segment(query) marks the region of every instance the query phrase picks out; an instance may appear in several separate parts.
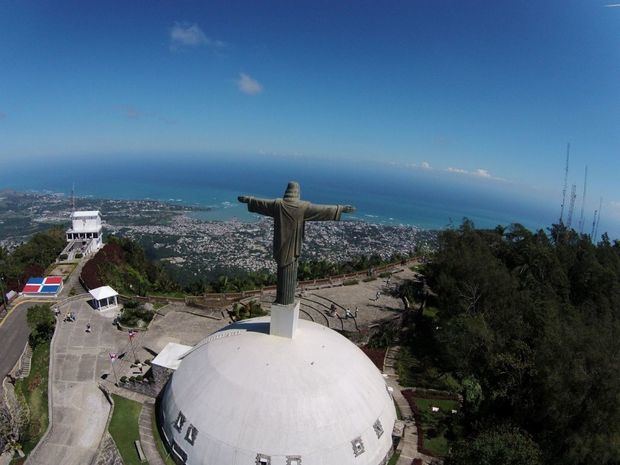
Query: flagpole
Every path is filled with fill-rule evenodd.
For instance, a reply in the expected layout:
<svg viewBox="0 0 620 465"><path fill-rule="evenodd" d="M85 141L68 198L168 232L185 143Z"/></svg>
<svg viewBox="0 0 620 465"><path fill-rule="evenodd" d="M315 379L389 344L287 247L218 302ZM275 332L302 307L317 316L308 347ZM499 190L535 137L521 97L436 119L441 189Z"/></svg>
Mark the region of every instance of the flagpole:
<svg viewBox="0 0 620 465"><path fill-rule="evenodd" d="M136 333L132 331L134 330L129 330L128 337L129 337L130 345L134 358L134 363L138 360L136 356L135 351L133 344L133 337L135 334Z"/></svg>
<svg viewBox="0 0 620 465"><path fill-rule="evenodd" d="M110 353L110 360L111 366L115 379L115 385L117 386L119 385L117 375L114 366L114 361L116 358L116 354L114 354Z"/></svg>

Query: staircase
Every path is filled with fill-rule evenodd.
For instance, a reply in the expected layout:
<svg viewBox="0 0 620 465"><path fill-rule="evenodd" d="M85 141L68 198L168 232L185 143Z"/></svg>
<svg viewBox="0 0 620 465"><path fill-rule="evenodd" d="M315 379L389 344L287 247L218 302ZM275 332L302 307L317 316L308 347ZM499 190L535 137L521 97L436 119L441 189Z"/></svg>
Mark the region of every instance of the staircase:
<svg viewBox="0 0 620 465"><path fill-rule="evenodd" d="M27 344L25 349L20 359L19 364L19 368L16 372L16 378L25 378L29 376L31 369L32 350L29 344Z"/></svg>
<svg viewBox="0 0 620 465"><path fill-rule="evenodd" d="M143 404L139 419L139 429L140 443L149 465L165 465L165 464L155 444L155 439L153 435L154 433L152 427L153 423L152 420L155 413L154 408L154 404L150 402L147 402Z"/></svg>

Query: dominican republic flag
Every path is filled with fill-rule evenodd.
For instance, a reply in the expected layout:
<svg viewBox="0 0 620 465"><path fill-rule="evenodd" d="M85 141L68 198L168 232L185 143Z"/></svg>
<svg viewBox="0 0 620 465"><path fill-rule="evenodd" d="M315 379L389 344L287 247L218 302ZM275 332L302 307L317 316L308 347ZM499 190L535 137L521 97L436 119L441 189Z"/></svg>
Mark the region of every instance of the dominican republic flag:
<svg viewBox="0 0 620 465"><path fill-rule="evenodd" d="M133 338L136 334L136 332L132 330L130 330L129 329L128 334L130 340L133 339Z"/></svg>
<svg viewBox="0 0 620 465"><path fill-rule="evenodd" d="M112 363L113 362L117 359L117 354L115 353L110 352L109 355L109 357Z"/></svg>

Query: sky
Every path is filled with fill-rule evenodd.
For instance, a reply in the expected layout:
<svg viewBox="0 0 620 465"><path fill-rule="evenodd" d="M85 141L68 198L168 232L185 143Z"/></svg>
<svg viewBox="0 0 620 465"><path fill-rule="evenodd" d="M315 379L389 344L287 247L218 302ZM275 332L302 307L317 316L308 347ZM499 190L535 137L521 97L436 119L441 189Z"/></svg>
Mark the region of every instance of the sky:
<svg viewBox="0 0 620 465"><path fill-rule="evenodd" d="M336 159L346 163L382 163L403 170L431 171L468 177L474 182L504 182L560 199L567 141L571 143L570 183L576 183L580 194L584 167L589 168L588 209L596 208L602 195L606 213L620 217L620 6L612 0L512 1L438 0L392 2L344 1L246 1L91 1L1 0L0 5L0 161L18 161L26 157L50 161L53 157L145 153L167 157L180 153L235 153Z"/></svg>

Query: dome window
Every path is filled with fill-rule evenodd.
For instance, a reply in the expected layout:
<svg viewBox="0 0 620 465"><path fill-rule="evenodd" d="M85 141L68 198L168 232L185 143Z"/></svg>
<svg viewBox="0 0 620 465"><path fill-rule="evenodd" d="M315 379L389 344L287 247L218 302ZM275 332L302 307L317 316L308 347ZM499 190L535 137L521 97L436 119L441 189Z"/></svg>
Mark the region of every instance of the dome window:
<svg viewBox="0 0 620 465"><path fill-rule="evenodd" d="M379 419L377 419L373 425L373 428L378 438L379 438L383 435L384 431L384 430L381 423Z"/></svg>
<svg viewBox="0 0 620 465"><path fill-rule="evenodd" d="M357 457L361 455L365 450L363 442L361 438L362 437L358 437L351 441L351 442L353 449L353 450L355 457Z"/></svg>
<svg viewBox="0 0 620 465"><path fill-rule="evenodd" d="M182 463L186 463L187 459L187 454L177 443L173 441L172 445L172 449L175 454L182 462Z"/></svg>
<svg viewBox="0 0 620 465"><path fill-rule="evenodd" d="M271 465L271 461L270 456L263 454L257 454L255 464L258 465Z"/></svg>
<svg viewBox="0 0 620 465"><path fill-rule="evenodd" d="M188 428L184 439L192 445L194 445L194 444L198 431L194 426L190 424Z"/></svg>
<svg viewBox="0 0 620 465"><path fill-rule="evenodd" d="M181 431L186 420L186 418L182 412L180 410L176 420L174 424L175 429L180 432L182 432Z"/></svg>
<svg viewBox="0 0 620 465"><path fill-rule="evenodd" d="M301 465L302 461L301 460L301 456L287 456L287 458L286 465Z"/></svg>

